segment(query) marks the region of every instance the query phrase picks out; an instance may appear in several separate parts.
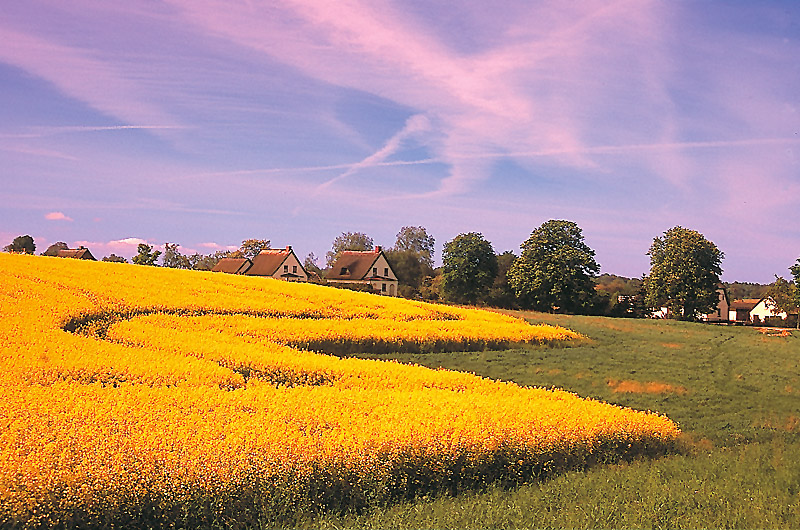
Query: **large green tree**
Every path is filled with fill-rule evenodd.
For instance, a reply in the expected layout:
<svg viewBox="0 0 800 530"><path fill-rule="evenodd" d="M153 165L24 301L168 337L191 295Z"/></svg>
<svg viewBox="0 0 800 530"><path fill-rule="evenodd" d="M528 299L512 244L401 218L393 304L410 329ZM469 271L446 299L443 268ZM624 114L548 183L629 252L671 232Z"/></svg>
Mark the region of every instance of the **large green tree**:
<svg viewBox="0 0 800 530"><path fill-rule="evenodd" d="M496 307L510 309L516 309L518 306L516 294L509 282L508 273L518 257L511 251L506 251L497 256L498 264L498 273L490 289L486 300L489 305Z"/></svg>
<svg viewBox="0 0 800 530"><path fill-rule="evenodd" d="M722 271L721 265L724 255L716 246L697 231L677 226L665 232L663 236L655 238L648 252L651 264L650 274L645 278L646 300L649 306L655 308L666 307L674 318L689 320L695 320L701 315L713 311L719 301L717 291Z"/></svg>
<svg viewBox="0 0 800 530"><path fill-rule="evenodd" d="M426 228L422 226L405 226L401 228L396 237L396 242L392 250L399 252L411 252L418 256L419 260L430 268L433 269L433 256L435 241L433 237L428 234Z"/></svg>
<svg viewBox="0 0 800 530"><path fill-rule="evenodd" d="M347 251L368 251L374 249L374 243L372 238L366 234L361 232L344 232L333 241L331 250L326 253L326 264L328 268L338 259L342 252Z"/></svg>
<svg viewBox="0 0 800 530"><path fill-rule="evenodd" d="M793 279L794 288L793 295L793 300L794 306L798 309L797 320L797 329L800 329L800 258L798 258L794 266L789 267L790 272L792 273Z"/></svg>
<svg viewBox="0 0 800 530"><path fill-rule="evenodd" d="M241 255L241 257L247 258L252 260L254 258L263 250L267 250L271 248L271 241L267 239L247 239L242 241L242 243L238 251Z"/></svg>
<svg viewBox="0 0 800 530"><path fill-rule="evenodd" d="M575 222L563 220L551 220L546 222L532 232L530 237L521 245L522 254L514 263L509 272L509 283L514 289L521 306L542 311L553 311L557 309L565 312L578 313L587 311L595 297L595 284L593 280L600 268L594 258L595 252L585 244L581 229Z"/></svg>
<svg viewBox="0 0 800 530"><path fill-rule="evenodd" d="M493 283L498 271L498 264L497 257L490 242L479 233L472 232L459 235L444 245L443 253L442 284L441 288L446 299L456 302L473 304L486 295Z"/></svg>
<svg viewBox="0 0 800 530"><path fill-rule="evenodd" d="M36 247L33 237L29 235L22 235L15 237L13 241L2 249L6 252L19 253L34 254Z"/></svg>

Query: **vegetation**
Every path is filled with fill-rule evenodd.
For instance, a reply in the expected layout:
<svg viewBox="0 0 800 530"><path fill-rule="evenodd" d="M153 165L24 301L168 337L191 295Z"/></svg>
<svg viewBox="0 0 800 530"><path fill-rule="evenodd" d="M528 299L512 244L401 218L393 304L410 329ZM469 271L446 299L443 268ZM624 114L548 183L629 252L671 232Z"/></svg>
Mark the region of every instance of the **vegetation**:
<svg viewBox="0 0 800 530"><path fill-rule="evenodd" d="M361 232L344 232L333 241L331 250L326 253L326 263L327 267L331 267L344 251L366 251L374 249L374 242L372 238L366 234Z"/></svg>
<svg viewBox="0 0 800 530"><path fill-rule="evenodd" d="M137 254L132 259L132 263L138 265L153 266L157 266L157 260L161 254L161 250L153 250L153 246L144 243L140 243L137 248Z"/></svg>
<svg viewBox="0 0 800 530"><path fill-rule="evenodd" d="M441 289L445 299L455 302L473 304L477 302L493 283L498 271L498 264L497 257L490 242L485 239L481 233L473 233L461 234L444 245Z"/></svg>
<svg viewBox="0 0 800 530"><path fill-rule="evenodd" d="M521 245L522 251L521 257L515 261L509 272L509 283L515 291L520 304L524 308L534 309L542 311L552 311L557 308L569 313L584 312L591 304L595 296L595 285L592 279L599 271L600 267L594 259L594 251L585 244L581 229L573 221L552 220L543 224L532 232L531 236Z"/></svg>
<svg viewBox="0 0 800 530"><path fill-rule="evenodd" d="M645 280L646 298L648 305L655 308L666 307L672 316L680 319L695 320L699 315L711 312L718 302L717 290L722 272L721 265L724 254L711 242L697 232L677 226L666 231L663 237L656 237L648 253L651 263L650 273Z"/></svg>
<svg viewBox="0 0 800 530"><path fill-rule="evenodd" d="M318 354L473 351L508 348L513 344L560 344L584 339L570 330L486 311L434 305L261 278L6 254L0 257L0 408L4 419L0 437L0 527L251 527L295 523L306 514L357 512L423 496L478 490L496 484L508 487L597 464L674 452L679 428L663 415L613 406L561 391L529 388L467 374L403 364Z"/></svg>
<svg viewBox="0 0 800 530"><path fill-rule="evenodd" d="M3 252L34 254L36 247L33 237L29 235L21 235L16 237L15 237L11 243L3 248Z"/></svg>
<svg viewBox="0 0 800 530"><path fill-rule="evenodd" d="M48 247L42 254L44 256L57 256L59 251L68 249L68 245L64 242L56 242Z"/></svg>
<svg viewBox="0 0 800 530"><path fill-rule="evenodd" d="M793 284L792 301L794 306L798 311L796 323L798 329L800 329L800 258L798 258L795 264L789 268L793 278Z"/></svg>
<svg viewBox="0 0 800 530"><path fill-rule="evenodd" d="M800 517L800 425L796 404L800 387L797 354L800 349L800 335L666 320L639 320L513 312L531 321L567 326L591 338L587 342L547 349L524 348L501 351L391 356L401 361L473 372L484 377L514 381L522 385L561 388L608 402L636 408L662 411L680 424L687 447L685 453L652 460L639 460L573 472L514 488L490 487L484 491L456 496L432 496L421 500L358 514L309 518L299 527L333 528L795 528Z"/></svg>
<svg viewBox="0 0 800 530"><path fill-rule="evenodd" d="M432 236L428 234L426 228L422 226L403 226L397 234L395 244L392 250L396 252L410 252L417 256L420 261L430 269L433 269L433 257L435 240Z"/></svg>

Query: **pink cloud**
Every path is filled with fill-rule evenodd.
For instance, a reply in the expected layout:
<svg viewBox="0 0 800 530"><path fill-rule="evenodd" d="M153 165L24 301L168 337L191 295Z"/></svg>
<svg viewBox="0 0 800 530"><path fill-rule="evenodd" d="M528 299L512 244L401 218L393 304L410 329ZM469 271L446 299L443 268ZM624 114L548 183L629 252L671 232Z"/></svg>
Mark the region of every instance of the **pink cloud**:
<svg viewBox="0 0 800 530"><path fill-rule="evenodd" d="M56 221L68 221L70 222L74 220L61 212L56 211L45 214L45 220Z"/></svg>

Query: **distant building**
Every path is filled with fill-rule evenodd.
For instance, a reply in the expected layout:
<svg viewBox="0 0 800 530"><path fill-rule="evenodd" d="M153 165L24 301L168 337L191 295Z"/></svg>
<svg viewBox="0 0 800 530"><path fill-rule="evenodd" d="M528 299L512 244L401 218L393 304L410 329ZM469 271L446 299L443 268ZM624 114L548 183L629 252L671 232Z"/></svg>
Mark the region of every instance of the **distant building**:
<svg viewBox="0 0 800 530"><path fill-rule="evenodd" d="M308 282L308 274L293 251L291 245L281 249L271 249L263 250L251 260L246 258L222 258L211 271L252 276L269 277L287 281Z"/></svg>
<svg viewBox="0 0 800 530"><path fill-rule="evenodd" d="M389 296L397 296L398 279L380 246L376 246L373 251L344 251L332 266L326 275L325 280L330 284L351 284L368 286L372 291Z"/></svg>
<svg viewBox="0 0 800 530"><path fill-rule="evenodd" d="M79 259L89 260L96 261L96 259L87 248L81 246L77 249L62 249L58 251L56 255L57 257Z"/></svg>
<svg viewBox="0 0 800 530"><path fill-rule="evenodd" d="M774 301L770 296L758 299L749 299L735 300L731 304L729 320L742 323L761 323L767 318L775 317L783 319L787 318L787 313L778 311Z"/></svg>
<svg viewBox="0 0 800 530"><path fill-rule="evenodd" d="M719 284L717 288L718 300L716 308L712 313L706 314L701 316L701 320L708 322L727 322L730 314L730 303L727 292L723 284Z"/></svg>

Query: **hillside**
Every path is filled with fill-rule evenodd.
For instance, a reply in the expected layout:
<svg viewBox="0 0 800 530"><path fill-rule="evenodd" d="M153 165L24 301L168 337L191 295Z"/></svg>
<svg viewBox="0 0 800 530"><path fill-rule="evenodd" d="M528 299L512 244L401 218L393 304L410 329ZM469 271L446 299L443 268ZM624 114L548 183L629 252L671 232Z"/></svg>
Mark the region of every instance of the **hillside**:
<svg viewBox="0 0 800 530"><path fill-rule="evenodd" d="M674 449L679 430L667 417L606 404L561 391L530 388L465 373L316 353L367 354L500 351L522 343L534 348L586 340L564 327L528 324L521 319L484 311L434 305L276 280L118 264L0 254L0 337L3 341L0 403L5 427L0 435L0 524L19 527L126 526L246 526L292 522L302 514L351 512L427 495L478 489L490 484L513 485L606 461L663 454Z"/></svg>

